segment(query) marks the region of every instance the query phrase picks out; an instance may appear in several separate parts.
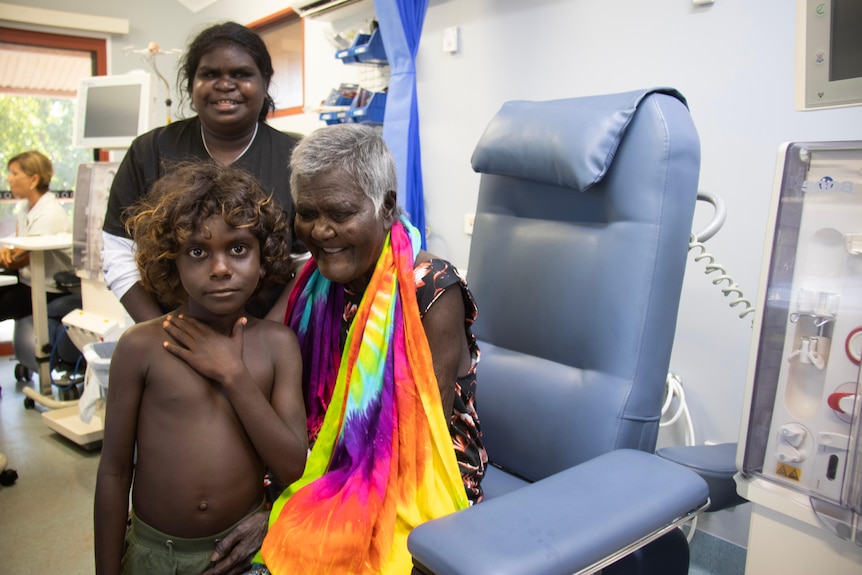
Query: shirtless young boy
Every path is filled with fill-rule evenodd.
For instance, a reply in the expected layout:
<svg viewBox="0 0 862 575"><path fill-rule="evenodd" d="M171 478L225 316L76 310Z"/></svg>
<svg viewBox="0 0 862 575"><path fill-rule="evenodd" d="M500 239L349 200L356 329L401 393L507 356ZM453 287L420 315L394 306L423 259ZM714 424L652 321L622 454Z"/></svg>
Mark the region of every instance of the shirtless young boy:
<svg viewBox="0 0 862 575"><path fill-rule="evenodd" d="M255 179L238 168L199 163L180 166L159 180L129 220L145 287L178 308L163 317L131 326L119 340L112 356L103 446L97 479L94 514L96 574L179 573L199 574L207 568L216 543L246 516L262 508L265 468L289 485L303 474L308 444L301 386L301 360L296 334L279 323L257 319L245 313L245 304L255 294L264 276L285 280L290 272L290 232L284 215L261 190Z"/></svg>

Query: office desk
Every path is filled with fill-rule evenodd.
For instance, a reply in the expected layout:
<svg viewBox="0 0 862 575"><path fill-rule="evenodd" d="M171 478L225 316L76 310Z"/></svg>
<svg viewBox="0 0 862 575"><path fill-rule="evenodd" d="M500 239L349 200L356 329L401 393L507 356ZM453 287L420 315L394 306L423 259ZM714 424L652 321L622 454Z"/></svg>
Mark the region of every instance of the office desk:
<svg viewBox="0 0 862 575"><path fill-rule="evenodd" d="M49 235L0 238L0 244L15 248L25 249L29 252L30 258L32 305L35 345L35 355L39 368L38 372L40 385L39 392L48 402L52 401L51 377L49 364L51 343L49 336L47 309L45 267L45 251L72 247L72 233L67 233Z"/></svg>

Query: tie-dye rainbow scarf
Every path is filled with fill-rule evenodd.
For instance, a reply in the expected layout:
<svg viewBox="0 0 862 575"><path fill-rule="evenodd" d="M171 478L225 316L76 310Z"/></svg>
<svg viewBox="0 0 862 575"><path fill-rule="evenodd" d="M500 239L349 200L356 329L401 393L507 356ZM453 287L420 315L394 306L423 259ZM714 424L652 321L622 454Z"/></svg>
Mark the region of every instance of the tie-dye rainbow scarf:
<svg viewBox="0 0 862 575"><path fill-rule="evenodd" d="M412 563L405 540L415 525L468 506L441 403L428 345L417 306L413 276L414 255L419 248L419 232L403 219L393 226L348 333L343 353L339 353L339 332L343 306L343 287L322 277L312 259L304 268L290 298L286 318L299 337L303 354L304 387L310 434L319 429L303 477L288 487L272 508L269 530L260 552L269 570L276 575L410 574Z"/></svg>

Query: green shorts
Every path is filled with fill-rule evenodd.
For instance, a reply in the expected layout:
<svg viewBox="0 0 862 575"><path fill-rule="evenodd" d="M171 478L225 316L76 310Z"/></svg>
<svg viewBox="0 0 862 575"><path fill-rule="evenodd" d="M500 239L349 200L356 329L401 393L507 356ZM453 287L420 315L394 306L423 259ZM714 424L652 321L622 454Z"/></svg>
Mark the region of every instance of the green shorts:
<svg viewBox="0 0 862 575"><path fill-rule="evenodd" d="M213 536L198 538L183 538L169 535L156 530L139 519L132 509L130 523L125 536L125 550L122 562L122 575L149 575L163 573L169 573L179 575L198 575L210 567L210 557L217 543L231 532L244 518L229 528ZM264 503L252 513L265 509Z"/></svg>

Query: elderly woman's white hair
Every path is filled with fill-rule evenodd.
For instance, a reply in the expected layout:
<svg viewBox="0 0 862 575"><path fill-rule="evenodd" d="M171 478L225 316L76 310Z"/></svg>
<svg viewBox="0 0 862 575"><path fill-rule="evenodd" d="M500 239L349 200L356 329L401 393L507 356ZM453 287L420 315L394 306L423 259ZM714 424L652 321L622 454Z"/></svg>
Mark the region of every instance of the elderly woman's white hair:
<svg viewBox="0 0 862 575"><path fill-rule="evenodd" d="M374 204L376 213L380 215L387 192L397 192L397 177L394 159L378 130L368 125L347 123L330 125L316 130L302 139L294 149L290 160L291 176L290 184L293 201L297 203L299 190L308 185L313 178L339 170L343 171L354 180L359 187ZM399 217L401 212L400 207L394 216Z"/></svg>

